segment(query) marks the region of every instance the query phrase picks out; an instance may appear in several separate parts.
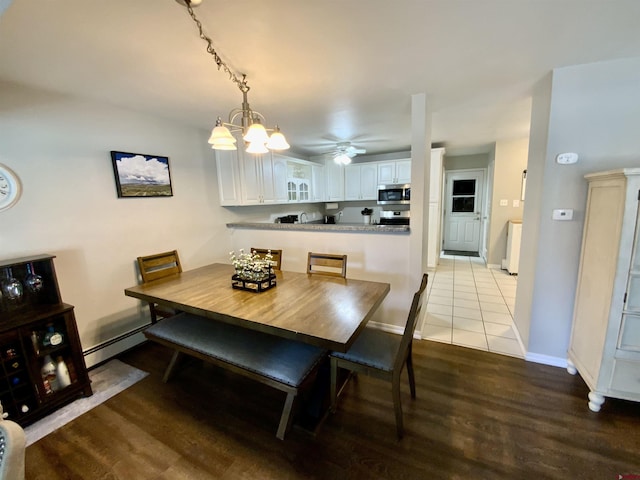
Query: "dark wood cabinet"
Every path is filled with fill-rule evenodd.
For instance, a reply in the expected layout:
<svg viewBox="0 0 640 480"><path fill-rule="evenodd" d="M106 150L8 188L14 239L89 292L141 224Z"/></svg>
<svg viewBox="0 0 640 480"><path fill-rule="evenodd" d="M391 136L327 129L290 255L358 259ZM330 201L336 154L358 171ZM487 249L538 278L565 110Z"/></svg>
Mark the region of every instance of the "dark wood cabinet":
<svg viewBox="0 0 640 480"><path fill-rule="evenodd" d="M84 359L72 305L62 302L52 255L39 255L30 257L0 261L0 359L2 367L0 371L0 401L9 418L24 426L33 422L79 397L93 395ZM50 358L56 366L62 361L68 373L50 381L43 377L42 368Z"/></svg>

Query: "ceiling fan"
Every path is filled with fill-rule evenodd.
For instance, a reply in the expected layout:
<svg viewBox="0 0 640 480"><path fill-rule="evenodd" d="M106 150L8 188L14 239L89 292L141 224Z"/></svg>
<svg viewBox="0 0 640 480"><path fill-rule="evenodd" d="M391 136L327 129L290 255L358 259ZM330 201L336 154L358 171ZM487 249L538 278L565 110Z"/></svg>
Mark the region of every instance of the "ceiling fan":
<svg viewBox="0 0 640 480"><path fill-rule="evenodd" d="M352 158L359 154L363 154L366 153L366 149L362 148L358 148L354 146L348 140L343 142L338 142L335 149L332 153L336 163L345 165L350 163Z"/></svg>

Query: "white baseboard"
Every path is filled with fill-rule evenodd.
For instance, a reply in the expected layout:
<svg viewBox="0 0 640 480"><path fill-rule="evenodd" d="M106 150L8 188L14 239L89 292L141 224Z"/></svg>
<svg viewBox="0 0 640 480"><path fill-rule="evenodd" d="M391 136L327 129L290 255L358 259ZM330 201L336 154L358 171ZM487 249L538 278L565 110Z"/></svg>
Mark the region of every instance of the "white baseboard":
<svg viewBox="0 0 640 480"><path fill-rule="evenodd" d="M130 334L114 341L109 341L85 351L85 362L88 369L107 360L145 341L146 339L141 331Z"/></svg>
<svg viewBox="0 0 640 480"><path fill-rule="evenodd" d="M567 360L566 358L550 356L542 354L532 353L530 352L525 355L525 360L537 363L558 367L563 368L567 368Z"/></svg>
<svg viewBox="0 0 640 480"><path fill-rule="evenodd" d="M487 268L491 269L500 270L502 269L502 266L498 264L487 264Z"/></svg>
<svg viewBox="0 0 640 480"><path fill-rule="evenodd" d="M513 330L519 345L522 353L525 358L526 358L526 353L527 351L525 346L522 340L522 338L515 322L512 322L512 330Z"/></svg>
<svg viewBox="0 0 640 480"><path fill-rule="evenodd" d="M371 321L366 324L372 328L395 334L400 335L404 334L404 326L400 326L387 324L378 322ZM422 339L420 331L416 327L413 338L420 340Z"/></svg>

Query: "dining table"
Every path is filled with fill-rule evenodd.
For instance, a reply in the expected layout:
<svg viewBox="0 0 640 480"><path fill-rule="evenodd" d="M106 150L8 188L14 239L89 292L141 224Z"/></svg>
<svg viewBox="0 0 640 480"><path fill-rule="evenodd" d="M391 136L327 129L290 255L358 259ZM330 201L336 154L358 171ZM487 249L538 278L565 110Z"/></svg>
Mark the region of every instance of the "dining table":
<svg viewBox="0 0 640 480"><path fill-rule="evenodd" d="M306 343L330 350L346 352L374 314L390 290L390 283L297 272L275 270L275 286L263 291L249 291L232 287L232 275L236 272L232 264L215 263L124 289L125 295L204 317Z"/></svg>

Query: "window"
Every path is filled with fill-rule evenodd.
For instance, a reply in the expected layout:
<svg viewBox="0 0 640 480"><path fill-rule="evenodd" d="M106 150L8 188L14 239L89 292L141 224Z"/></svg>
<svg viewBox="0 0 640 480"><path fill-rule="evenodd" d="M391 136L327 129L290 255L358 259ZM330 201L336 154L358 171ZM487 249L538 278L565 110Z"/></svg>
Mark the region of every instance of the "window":
<svg viewBox="0 0 640 480"><path fill-rule="evenodd" d="M475 211L476 179L469 179L467 180L453 180L452 207L452 213L471 213Z"/></svg>

